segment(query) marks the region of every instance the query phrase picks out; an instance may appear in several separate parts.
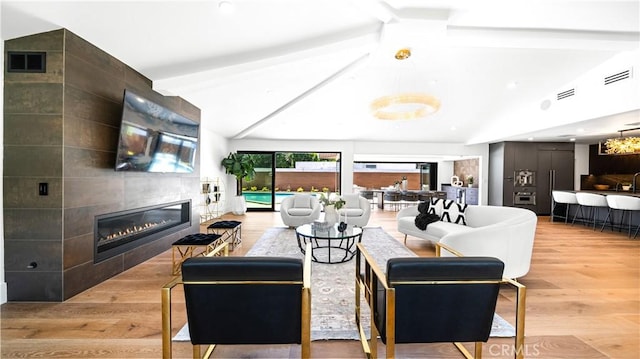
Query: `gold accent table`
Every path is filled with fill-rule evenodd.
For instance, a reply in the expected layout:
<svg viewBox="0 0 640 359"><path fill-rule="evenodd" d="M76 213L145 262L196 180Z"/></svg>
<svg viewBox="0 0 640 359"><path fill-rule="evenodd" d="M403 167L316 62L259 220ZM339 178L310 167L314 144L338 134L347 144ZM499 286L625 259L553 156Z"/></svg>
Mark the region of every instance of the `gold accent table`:
<svg viewBox="0 0 640 359"><path fill-rule="evenodd" d="M212 234L216 234L221 235L223 240L229 243L231 251L241 244L241 226L242 222L238 221L228 220L218 221L211 224L207 227L207 233Z"/></svg>
<svg viewBox="0 0 640 359"><path fill-rule="evenodd" d="M178 275L181 271L181 265L183 261L189 258L199 256L205 256L215 249L216 247L225 242L221 235L217 234L210 234L198 233L185 236L172 244L172 275Z"/></svg>

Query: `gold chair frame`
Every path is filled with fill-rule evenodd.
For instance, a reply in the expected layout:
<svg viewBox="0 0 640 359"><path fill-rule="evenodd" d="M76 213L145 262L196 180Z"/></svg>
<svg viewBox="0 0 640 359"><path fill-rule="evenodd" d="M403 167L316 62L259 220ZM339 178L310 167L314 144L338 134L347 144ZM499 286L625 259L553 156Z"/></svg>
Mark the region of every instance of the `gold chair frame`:
<svg viewBox="0 0 640 359"><path fill-rule="evenodd" d="M364 297L369 307L374 309L373 302L375 296L374 289L375 283L379 281L384 288L386 299L386 306L385 310L387 315L386 326L387 339L386 344L386 358L395 358L395 289L388 284L385 274L360 242L357 246L356 262L355 315L363 350L367 358L377 358L377 349L379 332L375 325L374 310L371 309L370 328L370 340L366 339L366 333L362 325L361 316L361 293L364 292ZM524 357L524 334L526 291L526 287L512 279L504 278L498 281L461 280L457 281L430 281L400 282L391 284L443 285L468 284L486 284L495 283L511 285L516 291L516 332L515 339L514 358L520 359ZM454 342L455 347L468 359L482 358L482 342L475 342L474 356L460 343ZM459 257L464 256L452 248L440 243L436 243L436 255L440 256L441 248ZM364 273L362 269L362 258L364 258Z"/></svg>
<svg viewBox="0 0 640 359"><path fill-rule="evenodd" d="M306 252L303 269L303 278L302 282L298 281L218 281L196 282L183 282L181 276L176 277L162 287L162 350L164 359L172 358L172 342L171 323L172 319L171 310L171 290L179 284L197 284L210 285L215 284L219 285L230 284L276 284L280 285L285 284L298 285L302 284L302 305L301 348L301 358L310 358L311 308L311 250L309 246ZM202 357L200 345L193 345L193 358L209 358L215 349L216 344L210 344ZM210 257L218 255L228 256L229 248L229 243L225 242L206 255Z"/></svg>

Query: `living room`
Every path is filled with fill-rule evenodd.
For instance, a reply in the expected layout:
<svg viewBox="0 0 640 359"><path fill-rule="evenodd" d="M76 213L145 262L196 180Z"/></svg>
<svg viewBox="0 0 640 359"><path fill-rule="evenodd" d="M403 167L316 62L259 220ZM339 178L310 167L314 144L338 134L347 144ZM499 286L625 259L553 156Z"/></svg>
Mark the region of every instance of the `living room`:
<svg viewBox="0 0 640 359"><path fill-rule="evenodd" d="M109 88L107 95L99 93L98 98L108 98L107 115L97 116L81 104L79 92L71 93L63 107L56 107L52 113L64 113L66 124L52 132L34 122L29 137L18 131L13 133L7 123L18 123L21 119L12 106L0 105L3 114L5 155L3 205L5 209L1 254L0 303L9 299L5 271L13 272L12 282L32 278L30 273L39 272L36 287L47 287L53 282L60 284L49 289L37 300L70 301L78 293L149 258L135 253L121 263L97 270L87 268L94 266L93 258L89 258L88 222L82 222L76 232L71 225L78 225L87 207L107 207L101 209L128 209L147 206L151 197L164 203L198 197L200 178L225 178L227 194L235 192L235 183L219 165L222 158L234 151L296 151L339 152L341 156L341 188L347 194L354 184L353 163L360 161L433 161L441 163L440 184L453 174L451 163L457 159L473 158L479 160L479 198L481 204L490 204L490 142L486 131L494 131L499 141L525 141L539 130L534 142L548 142L543 135L546 126L554 128L557 136L573 133L560 127L581 125L606 128L607 138L626 127L619 124L638 122L638 77L634 76L606 93L588 91L596 77L638 65L637 16L634 31L619 30L607 45L614 49L592 51L599 53L584 63L578 63L576 54L566 54L567 58L576 61L576 70L562 78L554 81L525 108L539 115L541 100L562 90L570 82L582 96L575 96L570 107L555 100L547 112L558 111L546 117L510 115L520 120L494 123L475 117L473 123L457 126L461 129L452 134L451 127L457 122L446 116L447 102L431 117L438 122L424 127L409 123L375 121L370 126L345 108L328 101L323 104L334 109L317 117L308 114L318 112L316 101L305 106L306 93L318 92L336 77L349 74L338 67L327 69L297 87L297 95L252 94L257 97L281 96L273 105L260 108L240 122L236 117L226 117L230 113L199 106L207 102L194 95L189 98L179 91L164 97L158 89L168 89L181 76L167 77L157 81L129 62L86 38L91 35L72 29L62 30L53 19L49 24L35 9L32 15L40 20L35 28L43 29L16 36L18 29L10 26L28 15L19 5L9 5L8 9L18 9L18 17L4 22L7 10L3 1L3 52L16 50L4 42L25 36L63 31L58 40L66 46L77 46L65 66L79 65L76 73L85 77L65 78L71 85L67 92L86 84L89 93L101 92L97 88ZM145 95L159 102L166 98L170 107L201 122L197 170L190 175L119 175L105 163L109 158L94 155L114 151L116 120L123 90L102 74L109 68L121 66L111 60L83 67L85 58L104 51L124 64L128 84L143 90ZM580 175L589 175L589 145L596 143L578 139L575 143L574 189L580 189ZM63 152L48 152L56 161L35 152L18 154L9 150L18 146L44 146L34 141L43 139L53 141L46 145L64 149L64 164L58 167L53 164L62 159ZM165 240L154 250L161 254L180 235L197 230L197 220L187 229L182 229ZM110 130L105 136L90 135L91 143L87 143L84 134L93 131L96 123L107 123ZM228 112L247 105L251 99L234 93L238 101L228 101ZM37 258L47 251L58 253L55 261L29 259L29 250ZM55 65L57 51L49 51L40 45L28 51L46 50L48 64ZM40 197L36 190L41 183L47 183L50 196ZM89 286L71 284L86 281L89 272L99 273ZM624 121L610 126L608 116L624 114ZM118 208L110 202L115 193L126 206ZM4 86L3 99L20 97ZM3 63L3 83L13 78ZM524 121L525 125L515 137L513 127ZM50 74L60 78L73 73L64 71ZM267 128L277 128L282 134L268 134ZM553 126L540 123L565 118ZM62 209L54 214L42 214L52 208ZM467 128L476 134L472 136L461 135ZM353 135L366 130L370 130L368 136ZM277 114L289 112L285 119L280 120ZM184 84L174 84L174 90L184 88ZM339 118L334 124L327 121L330 117ZM376 26L365 24L362 28L370 30ZM21 269L35 263L39 268ZM11 235L10 241L5 238L7 227ZM83 256L69 258L75 251ZM310 122L293 122L308 117ZM637 7L637 2L622 3L628 5ZM251 88L250 80L241 84ZM214 117L220 122L206 123ZM19 235L29 229L29 236ZM50 202L37 204L43 198ZM52 238L50 230L58 231Z"/></svg>

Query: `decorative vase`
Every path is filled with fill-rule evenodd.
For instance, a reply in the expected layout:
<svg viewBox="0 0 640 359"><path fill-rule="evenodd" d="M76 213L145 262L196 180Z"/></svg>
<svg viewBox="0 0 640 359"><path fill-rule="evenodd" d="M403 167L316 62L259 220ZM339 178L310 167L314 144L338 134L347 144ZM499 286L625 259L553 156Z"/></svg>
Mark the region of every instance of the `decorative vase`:
<svg viewBox="0 0 640 359"><path fill-rule="evenodd" d="M324 209L325 213L324 220L327 224L331 226L336 225L334 224L338 222L338 213L334 205L326 205Z"/></svg>
<svg viewBox="0 0 640 359"><path fill-rule="evenodd" d="M406 180L402 180L401 187L402 185L402 191L407 191L408 185L408 180L404 179Z"/></svg>
<svg viewBox="0 0 640 359"><path fill-rule="evenodd" d="M247 209L246 201L244 196L240 195L241 196L235 196L233 201L232 202L232 213L236 215L243 215L246 213Z"/></svg>

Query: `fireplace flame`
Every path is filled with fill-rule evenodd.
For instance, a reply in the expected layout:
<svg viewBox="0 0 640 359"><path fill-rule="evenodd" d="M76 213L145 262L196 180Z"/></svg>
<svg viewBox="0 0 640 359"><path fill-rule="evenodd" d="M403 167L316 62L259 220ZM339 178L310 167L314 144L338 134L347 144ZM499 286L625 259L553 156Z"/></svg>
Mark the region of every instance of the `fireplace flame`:
<svg viewBox="0 0 640 359"><path fill-rule="evenodd" d="M169 223L165 220L158 222L148 222L141 225L135 225L129 228L124 229L101 238L100 238L99 242L109 242L122 239L122 238L144 232L148 231L158 226L165 225L163 224Z"/></svg>

